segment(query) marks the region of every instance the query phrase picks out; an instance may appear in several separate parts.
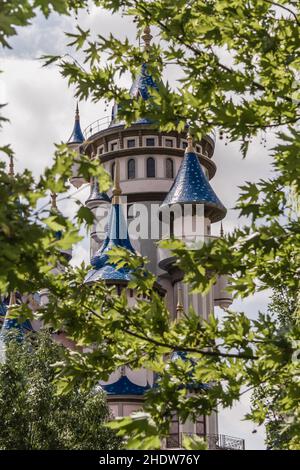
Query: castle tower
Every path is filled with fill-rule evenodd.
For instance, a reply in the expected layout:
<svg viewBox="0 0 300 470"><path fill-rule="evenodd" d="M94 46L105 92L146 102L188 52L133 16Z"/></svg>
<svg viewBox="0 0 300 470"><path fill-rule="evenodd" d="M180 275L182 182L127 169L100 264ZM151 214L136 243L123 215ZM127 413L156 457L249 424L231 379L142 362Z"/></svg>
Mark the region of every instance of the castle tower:
<svg viewBox="0 0 300 470"><path fill-rule="evenodd" d="M112 263L109 259L108 253L112 248L117 247L125 248L134 254L136 254L129 237L124 212L124 208L121 201L121 194L119 164L117 159L114 174L114 186L112 192L112 200L107 228L106 236L101 246L91 259L92 268L86 276L85 283L89 284L101 281L109 285L113 285L119 293L126 288L128 304L133 305L135 301L134 293L131 289L127 289L127 285L132 275L129 269L125 267L119 268ZM153 385L153 373L144 369L133 371L129 367L125 366L114 372L106 383L101 383L102 388L107 392L107 399L114 416L126 416L133 412L142 409L143 397L146 390Z"/></svg>
<svg viewBox="0 0 300 470"><path fill-rule="evenodd" d="M137 250L149 260L147 267L156 277L158 283L165 294L165 298L171 317L176 318L183 310L187 311L191 305L200 316L206 319L216 306L228 306L232 300L225 290L226 285L219 282L207 295L190 295L188 286L182 283L183 275L175 266L174 259L168 252L157 247L157 241L163 237L163 224L158 224L158 229L154 229L151 222L173 204L181 206L189 204L193 207L200 203L203 207L203 223L200 235L205 242L211 238L211 224L222 220L226 214L226 210L209 183L216 171L216 166L212 159L215 147L215 135L207 135L193 143L185 132L162 132L146 119L140 119L127 128L118 118L118 104L114 103L110 123L105 126L103 118L89 126L84 132L85 153L98 160L114 180L116 172L120 178L120 187L127 200L128 219L142 216L139 236L131 242L127 236L126 240L131 251ZM153 378L143 372L121 371L116 371L105 386L113 412L117 416L132 412L142 401L142 394L152 383ZM129 273L116 273L114 266L107 266L107 258L106 251L113 245L121 243L117 237L113 237L111 231L121 214L113 192L108 234L104 241L97 239L95 227L91 235L92 270L87 275L86 282L96 282L100 280L119 286L126 285ZM179 423L174 413L170 436L177 436L177 446L180 446L180 435L185 432L203 435L218 435L217 413L208 417L200 416L196 423L188 422L184 424ZM147 64L143 64L140 73L131 86L130 93L133 100L139 97L145 100L151 99L151 93L157 86L148 71ZM93 210L104 202L101 188L92 180L91 185L91 194L85 205ZM187 230L184 234L187 240L193 235L193 211L192 217L185 221ZM149 48L151 36L148 30L144 34L145 47ZM82 184L82 178L75 173L72 181L75 186ZM130 402L126 390L135 394L134 400ZM177 222L176 217L170 222L175 232Z"/></svg>

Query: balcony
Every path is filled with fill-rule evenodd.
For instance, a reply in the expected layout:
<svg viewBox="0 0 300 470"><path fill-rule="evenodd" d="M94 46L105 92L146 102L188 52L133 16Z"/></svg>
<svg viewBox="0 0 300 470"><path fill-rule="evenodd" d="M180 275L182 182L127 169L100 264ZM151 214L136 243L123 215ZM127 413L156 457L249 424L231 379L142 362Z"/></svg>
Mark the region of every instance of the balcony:
<svg viewBox="0 0 300 470"><path fill-rule="evenodd" d="M221 434L197 435L202 438L206 441L209 450L245 450L245 443L244 439L238 438ZM166 449L182 449L183 437L188 435L192 436L193 434L184 433L181 433L168 436L166 440Z"/></svg>
<svg viewBox="0 0 300 470"><path fill-rule="evenodd" d="M86 140L88 140L93 136L99 132L100 132L110 127L120 126L124 125L124 121L116 122L114 123L111 119L111 117L112 116L108 115L96 120L90 124L84 129L83 133ZM210 139L214 147L216 140L216 133L213 129L206 137Z"/></svg>

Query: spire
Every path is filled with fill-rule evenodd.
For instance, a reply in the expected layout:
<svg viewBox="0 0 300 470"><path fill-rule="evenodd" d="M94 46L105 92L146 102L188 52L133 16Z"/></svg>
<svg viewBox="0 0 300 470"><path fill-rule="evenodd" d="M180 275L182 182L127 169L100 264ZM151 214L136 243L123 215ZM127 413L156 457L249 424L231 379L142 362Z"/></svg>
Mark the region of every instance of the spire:
<svg viewBox="0 0 300 470"><path fill-rule="evenodd" d="M142 38L144 42L144 47L145 51L149 51L150 47L150 44L153 37L151 34L151 31L149 26L147 25L144 29L143 33Z"/></svg>
<svg viewBox="0 0 300 470"><path fill-rule="evenodd" d="M75 115L75 120L73 130L71 136L68 141L69 144L79 144L83 142L84 141L84 137L81 128L80 123L79 106L77 101Z"/></svg>
<svg viewBox="0 0 300 470"><path fill-rule="evenodd" d="M212 222L221 220L226 213L226 209L221 202L215 193L205 175L193 146L193 141L191 135L189 133L187 139L188 143L185 154L178 172L169 192L161 205L161 209L174 204L204 204L205 214Z"/></svg>
<svg viewBox="0 0 300 470"><path fill-rule="evenodd" d="M178 319L182 316L184 312L183 301L183 294L182 287L180 283L178 283L177 298L176 315L177 319Z"/></svg>
<svg viewBox="0 0 300 470"><path fill-rule="evenodd" d="M222 239L224 235L223 224L221 220L220 232L220 236Z"/></svg>
<svg viewBox="0 0 300 470"><path fill-rule="evenodd" d="M92 177L90 182L91 188L90 194L88 198L85 202L86 207L87 207L92 210L93 209L97 207L102 203L110 203L111 201L109 197L106 192L101 192L99 188L99 184L98 179L97 177Z"/></svg>
<svg viewBox="0 0 300 470"><path fill-rule="evenodd" d="M10 159L9 166L9 170L8 174L12 179L14 176L14 163L13 156L14 155L10 154L9 159Z"/></svg>
<svg viewBox="0 0 300 470"><path fill-rule="evenodd" d="M111 249L115 247L124 248L131 252L132 254L136 254L129 238L127 224L124 215L123 209L120 198L121 193L120 182L119 160L116 160L114 175L114 184L112 194L113 194L108 226L106 237L102 245L91 260L92 270L89 271L85 279L85 283L90 283L102 280L113 283L123 282L128 282L131 278L131 273L127 267L118 268L111 262L108 254Z"/></svg>
<svg viewBox="0 0 300 470"><path fill-rule="evenodd" d="M10 318L9 315L11 311L14 307L18 305L17 300L16 292L12 291L10 294L9 301L7 308L5 317L2 325L1 332L1 336L8 331L17 331L17 339L21 341L23 334L27 331L32 331L33 329L30 321L26 320L21 323L15 318Z"/></svg>
<svg viewBox="0 0 300 470"><path fill-rule="evenodd" d="M114 185L112 191L112 204L119 204L120 202L120 196L122 193L120 185L120 173L119 160L116 160L115 164L114 175Z"/></svg>
<svg viewBox="0 0 300 470"><path fill-rule="evenodd" d="M10 294L9 304L8 308L8 312L13 306L17 305L16 294L13 290Z"/></svg>
<svg viewBox="0 0 300 470"><path fill-rule="evenodd" d="M193 146L193 140L192 136L188 131L187 138L187 142L188 144L185 150L185 153L192 152L196 153L195 152L195 150Z"/></svg>
<svg viewBox="0 0 300 470"><path fill-rule="evenodd" d="M52 194L51 192L51 210L54 211L58 211L57 202L57 195L54 191Z"/></svg>
<svg viewBox="0 0 300 470"><path fill-rule="evenodd" d="M80 120L79 109L79 105L77 100L76 106L75 117L75 121L79 121Z"/></svg>

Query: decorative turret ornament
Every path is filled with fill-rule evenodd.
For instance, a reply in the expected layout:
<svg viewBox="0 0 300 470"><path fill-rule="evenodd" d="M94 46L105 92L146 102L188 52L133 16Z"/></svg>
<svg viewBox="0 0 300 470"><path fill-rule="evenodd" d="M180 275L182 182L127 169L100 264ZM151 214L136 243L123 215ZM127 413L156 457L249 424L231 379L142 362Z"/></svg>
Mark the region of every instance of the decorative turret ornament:
<svg viewBox="0 0 300 470"><path fill-rule="evenodd" d="M10 162L9 163L9 170L8 174L12 179L14 176L14 164L13 155L10 155L9 158Z"/></svg>
<svg viewBox="0 0 300 470"><path fill-rule="evenodd" d="M144 29L142 37L142 39L144 43L144 47L145 51L149 51L150 47L151 41L153 37L151 34L151 31L149 26L146 26Z"/></svg>
<svg viewBox="0 0 300 470"><path fill-rule="evenodd" d="M182 316L184 312L183 301L183 294L182 287L180 283L178 283L177 297L176 316L177 321Z"/></svg>

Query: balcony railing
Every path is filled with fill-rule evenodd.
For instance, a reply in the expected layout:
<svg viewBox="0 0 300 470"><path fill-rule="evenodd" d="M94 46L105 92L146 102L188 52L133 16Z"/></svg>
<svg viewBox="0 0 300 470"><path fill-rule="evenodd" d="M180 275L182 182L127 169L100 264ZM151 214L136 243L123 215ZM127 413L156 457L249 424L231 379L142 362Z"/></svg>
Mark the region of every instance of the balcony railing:
<svg viewBox="0 0 300 470"><path fill-rule="evenodd" d="M111 118L110 116L106 116L104 117L99 119L93 122L86 127L83 132L85 139L87 140L95 134L109 127L109 126L111 122Z"/></svg>
<svg viewBox="0 0 300 470"><path fill-rule="evenodd" d="M244 439L239 438L225 435L221 434L210 434L206 435L197 435L202 438L206 441L209 450L245 450L245 443ZM183 437L187 435L192 436L194 434L184 433L181 433L168 436L166 440L166 448L183 448Z"/></svg>
<svg viewBox="0 0 300 470"><path fill-rule="evenodd" d="M84 129L83 133L86 140L87 140L94 135L103 130L108 128L112 122L111 117L112 116L108 115L107 116L100 118L90 124ZM212 130L208 135L212 140L215 144L216 138L216 134L215 130ZM121 125L122 123L123 122L118 123Z"/></svg>

